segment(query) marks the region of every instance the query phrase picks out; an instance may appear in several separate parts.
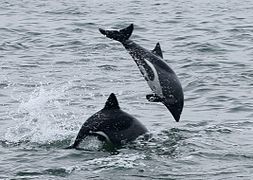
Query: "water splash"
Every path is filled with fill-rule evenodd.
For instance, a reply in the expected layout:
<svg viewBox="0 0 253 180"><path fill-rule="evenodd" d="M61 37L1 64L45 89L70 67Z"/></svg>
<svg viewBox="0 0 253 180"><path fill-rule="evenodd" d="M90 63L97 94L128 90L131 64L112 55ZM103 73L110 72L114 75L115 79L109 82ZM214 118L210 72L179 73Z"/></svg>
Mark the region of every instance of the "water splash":
<svg viewBox="0 0 253 180"><path fill-rule="evenodd" d="M70 85L63 85L65 86L47 88L43 86L37 87L30 95L27 99L23 99L20 104L18 108L18 112L13 117L17 124L13 127L10 127L5 134L5 140L9 142L16 143L20 142L45 143L51 143L55 141L64 140L68 137L72 135L76 130L76 124L71 121L76 118L74 114L65 110L64 107L64 103L67 103L66 91Z"/></svg>

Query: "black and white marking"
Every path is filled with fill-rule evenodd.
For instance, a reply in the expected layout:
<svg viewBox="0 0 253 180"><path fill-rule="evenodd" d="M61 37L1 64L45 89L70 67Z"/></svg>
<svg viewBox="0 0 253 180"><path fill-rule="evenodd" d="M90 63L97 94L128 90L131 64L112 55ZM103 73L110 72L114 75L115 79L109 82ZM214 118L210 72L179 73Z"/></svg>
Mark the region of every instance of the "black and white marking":
<svg viewBox="0 0 253 180"><path fill-rule="evenodd" d="M78 145L88 136L97 136L99 140L104 141L109 144L111 144L117 147L122 145L125 143L135 140L139 136L146 133L148 131L145 126L141 124L138 120L129 114L121 110L118 103L116 96L112 93L107 100L104 108L96 113L86 120L82 126L75 140L74 144L67 148L78 148Z"/></svg>
<svg viewBox="0 0 253 180"><path fill-rule="evenodd" d="M179 121L183 109L184 103L184 99L183 90L181 84L178 79L174 71L163 61L163 57L159 42L154 49L155 50L150 51L140 46L129 39L133 31L134 27L132 23L131 25L125 28L118 31L116 30L109 30L99 29L100 32L107 37L117 41L121 42L126 49L135 61L141 72L147 82L153 93L145 96L151 102L162 102L169 110L177 122Z"/></svg>

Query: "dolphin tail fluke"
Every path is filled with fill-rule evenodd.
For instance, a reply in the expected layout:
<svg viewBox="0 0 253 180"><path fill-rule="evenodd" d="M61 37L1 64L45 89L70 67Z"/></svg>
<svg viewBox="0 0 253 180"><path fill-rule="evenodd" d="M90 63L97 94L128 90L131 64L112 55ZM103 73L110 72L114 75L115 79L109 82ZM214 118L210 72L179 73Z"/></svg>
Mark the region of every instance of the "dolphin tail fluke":
<svg viewBox="0 0 253 180"><path fill-rule="evenodd" d="M130 38L130 37L132 33L134 28L133 24L132 24L127 27L118 31L114 30L106 30L99 28L99 30L102 34L111 39L118 41L122 43Z"/></svg>

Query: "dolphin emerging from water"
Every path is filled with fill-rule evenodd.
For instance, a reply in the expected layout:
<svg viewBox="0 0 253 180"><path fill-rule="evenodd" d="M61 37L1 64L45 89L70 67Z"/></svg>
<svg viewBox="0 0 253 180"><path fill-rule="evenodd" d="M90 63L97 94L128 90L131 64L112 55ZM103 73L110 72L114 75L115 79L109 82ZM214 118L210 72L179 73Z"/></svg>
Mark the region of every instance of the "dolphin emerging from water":
<svg viewBox="0 0 253 180"><path fill-rule="evenodd" d="M129 40L134 28L133 23L131 25L125 28L118 31L114 30L105 30L100 28L99 30L102 34L111 39L121 42L126 49L135 61L141 72L147 82L153 93L145 96L151 102L162 102L169 110L173 116L176 121L178 122L183 109L184 101L184 97L182 87L174 71L163 61L163 57L159 42L156 44L155 49L151 51L144 48L140 46L131 40Z"/></svg>
<svg viewBox="0 0 253 180"><path fill-rule="evenodd" d="M78 148L79 144L88 136L97 136L99 140L104 141L109 145L111 145L114 147L118 147L128 142L135 140L139 136L144 134L148 131L145 126L141 124L138 120L129 114L121 110L116 97L115 94L111 93L105 104L104 108L93 115L85 121L80 130L75 140L74 144L67 148L68 149L74 148Z"/></svg>

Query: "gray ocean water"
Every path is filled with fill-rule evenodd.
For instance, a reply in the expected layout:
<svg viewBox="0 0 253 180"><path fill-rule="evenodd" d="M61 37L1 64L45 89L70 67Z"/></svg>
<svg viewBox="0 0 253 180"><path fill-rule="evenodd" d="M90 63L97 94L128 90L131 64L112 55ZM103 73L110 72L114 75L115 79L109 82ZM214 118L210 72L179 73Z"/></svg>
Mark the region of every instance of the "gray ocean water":
<svg viewBox="0 0 253 180"><path fill-rule="evenodd" d="M139 179L253 179L253 12L253 1L221 0L182 0L172 1L160 0L156 1L146 0L129 1L117 0L95 0L91 1L79 0L70 1L64 0L0 0L0 179ZM153 49L156 43L160 42L165 60L177 74L183 87L185 96L185 104L180 122L176 123L167 109L161 103L149 103L144 96L150 93L150 89L130 56L120 43L107 39L99 33L98 27L119 29L127 26L134 22L135 28L131 39L147 49ZM113 92L117 95L121 108L141 121L149 130L152 136L149 140L140 138L120 149L118 154L113 155L101 149L101 145L95 138L89 138L84 142L82 151L65 149L74 139L83 122L90 116L103 107L108 95Z"/></svg>

